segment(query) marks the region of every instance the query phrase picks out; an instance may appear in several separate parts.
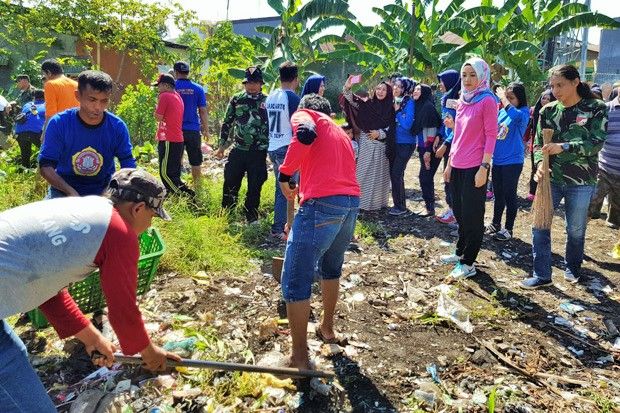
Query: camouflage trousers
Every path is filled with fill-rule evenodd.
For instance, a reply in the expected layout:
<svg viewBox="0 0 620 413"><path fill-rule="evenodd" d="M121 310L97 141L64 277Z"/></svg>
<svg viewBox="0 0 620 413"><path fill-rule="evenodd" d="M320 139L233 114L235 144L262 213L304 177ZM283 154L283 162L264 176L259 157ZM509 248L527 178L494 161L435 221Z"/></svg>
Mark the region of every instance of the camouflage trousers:
<svg viewBox="0 0 620 413"><path fill-rule="evenodd" d="M599 169L598 174L595 192L592 198L589 208L589 215L594 218L599 216L603 205L603 201L606 196L608 197L609 209L607 217L607 222L616 226L620 226L620 175L613 175Z"/></svg>

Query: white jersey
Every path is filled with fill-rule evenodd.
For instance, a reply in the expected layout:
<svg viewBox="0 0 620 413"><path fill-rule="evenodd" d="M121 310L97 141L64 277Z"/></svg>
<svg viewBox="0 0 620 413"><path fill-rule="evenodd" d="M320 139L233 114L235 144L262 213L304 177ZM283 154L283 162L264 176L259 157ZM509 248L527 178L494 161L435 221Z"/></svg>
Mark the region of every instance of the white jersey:
<svg viewBox="0 0 620 413"><path fill-rule="evenodd" d="M300 99L295 93L289 90L277 89L270 93L266 100L266 107L268 115L269 137L269 142L268 151L274 151L282 147L289 145L292 139L292 126L290 120L292 114L296 111Z"/></svg>

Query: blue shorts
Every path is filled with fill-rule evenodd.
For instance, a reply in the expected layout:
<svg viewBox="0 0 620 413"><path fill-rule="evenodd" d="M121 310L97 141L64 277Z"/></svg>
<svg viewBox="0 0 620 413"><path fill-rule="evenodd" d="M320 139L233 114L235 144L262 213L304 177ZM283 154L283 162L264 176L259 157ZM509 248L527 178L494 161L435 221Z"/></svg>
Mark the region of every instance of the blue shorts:
<svg viewBox="0 0 620 413"><path fill-rule="evenodd" d="M344 261L344 254L348 247L354 232L356 220L359 210L359 197L355 196L338 195L306 200L296 214L286 247L281 284L283 297L286 302L295 302L309 299L311 295L311 288L315 272L323 279L338 279L342 272L342 265Z"/></svg>

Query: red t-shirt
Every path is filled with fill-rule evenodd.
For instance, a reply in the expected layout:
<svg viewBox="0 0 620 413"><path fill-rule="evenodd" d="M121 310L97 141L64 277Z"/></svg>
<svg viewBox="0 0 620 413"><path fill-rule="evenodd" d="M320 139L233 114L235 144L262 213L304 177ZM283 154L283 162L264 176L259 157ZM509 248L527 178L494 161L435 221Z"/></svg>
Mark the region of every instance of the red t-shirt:
<svg viewBox="0 0 620 413"><path fill-rule="evenodd" d="M140 253L138 239L134 230L122 219L117 210L113 209L109 226L93 263L100 269L100 279L102 290L107 300L109 321L119 340L123 353L130 355L142 351L151 342L144 326L141 314L136 302L138 273L137 268ZM71 337L90 324L88 319L84 316L67 290L64 289L39 307L56 330L61 338Z"/></svg>
<svg viewBox="0 0 620 413"><path fill-rule="evenodd" d="M329 196L342 195L360 196L360 189L356 177L356 163L351 141L345 132L328 116L319 112L305 109L301 109L294 113L291 119L294 134L283 164L280 167L279 171L286 175L293 175L296 171L300 172L299 194L301 199L300 204L309 199ZM302 144L297 137L297 129L300 124L310 124L314 125L317 136L311 144Z"/></svg>
<svg viewBox="0 0 620 413"><path fill-rule="evenodd" d="M164 117L159 123L156 137L158 141L180 142L184 141L182 130L184 108L184 104L180 95L175 91L166 91L159 94L159 97L155 113Z"/></svg>

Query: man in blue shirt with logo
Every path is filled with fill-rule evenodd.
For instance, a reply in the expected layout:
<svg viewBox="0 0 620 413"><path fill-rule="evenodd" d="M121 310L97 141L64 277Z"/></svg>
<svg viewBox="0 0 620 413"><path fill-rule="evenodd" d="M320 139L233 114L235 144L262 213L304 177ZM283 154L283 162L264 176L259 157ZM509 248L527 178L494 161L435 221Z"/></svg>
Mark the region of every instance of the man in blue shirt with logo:
<svg viewBox="0 0 620 413"><path fill-rule="evenodd" d="M15 127L16 139L19 145L21 154L21 163L24 168L29 168L33 167L31 162L32 150L32 145L38 148L41 146L41 136L45 120L45 108L44 91L40 89L34 89L33 95L34 101L27 102L23 105L21 114L16 119Z"/></svg>
<svg viewBox="0 0 620 413"><path fill-rule="evenodd" d="M50 186L48 198L71 196L101 195L107 186L115 170L114 158L118 158L121 168L136 168L136 162L132 154L132 147L127 126L120 118L107 111L112 93L113 83L110 75L99 71L88 70L81 73L78 78L78 89L75 93L80 106L54 115L49 121L44 136L43 143L39 156L40 173Z"/></svg>
<svg viewBox="0 0 620 413"><path fill-rule="evenodd" d="M182 127L184 140L184 145L188 156L192 171L192 175L195 189L199 186L201 175L201 165L203 160L201 146L201 131L203 136L208 140L208 115L205 92L202 87L188 78L190 69L189 64L183 61L179 61L174 64L173 68L176 80L175 88L181 97L184 104L183 123Z"/></svg>

